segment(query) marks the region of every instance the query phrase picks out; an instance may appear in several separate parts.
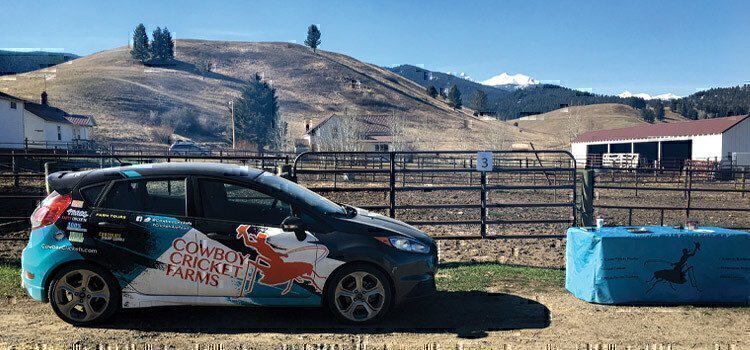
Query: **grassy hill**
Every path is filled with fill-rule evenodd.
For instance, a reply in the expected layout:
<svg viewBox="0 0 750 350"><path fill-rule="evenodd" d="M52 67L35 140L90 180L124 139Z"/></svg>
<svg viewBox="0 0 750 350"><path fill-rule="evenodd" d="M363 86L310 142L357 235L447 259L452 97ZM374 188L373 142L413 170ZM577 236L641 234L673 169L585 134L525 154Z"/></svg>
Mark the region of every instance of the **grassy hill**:
<svg viewBox="0 0 750 350"><path fill-rule="evenodd" d="M568 107L559 109L546 113L518 119L507 122L518 126L521 130L543 134L557 141L547 145L553 148L569 148L570 140L579 134L590 131L620 128L638 125L646 123L641 116L640 112L632 107L620 104L596 104L592 105ZM676 113L667 112L664 122L683 121L687 119Z"/></svg>
<svg viewBox="0 0 750 350"><path fill-rule="evenodd" d="M404 116L408 132L418 136L422 149L472 149L495 142L498 136L516 141L534 141L544 145L548 140L544 134L523 131L499 121L473 118L468 111L454 111L442 102L428 97L422 87L386 69L337 53L321 51L316 55L301 45L272 42L234 42L191 40L177 40L175 52L178 64L168 67L147 67L131 59L127 46L96 53L53 68L53 77L46 82L50 103L73 113L94 115L99 124L93 133L98 140L134 142L154 142L150 134L152 114L170 115L170 111L181 108L194 109L206 129L186 136L205 141L223 140L221 133L229 119L228 102L237 96L243 83L257 73L262 74L277 89L283 121L288 121L291 139L303 135L305 119L317 119L333 113L393 113ZM38 100L44 82L36 71L0 80L0 91L31 100ZM213 72L202 77L193 64L202 57L210 59L214 66Z"/></svg>

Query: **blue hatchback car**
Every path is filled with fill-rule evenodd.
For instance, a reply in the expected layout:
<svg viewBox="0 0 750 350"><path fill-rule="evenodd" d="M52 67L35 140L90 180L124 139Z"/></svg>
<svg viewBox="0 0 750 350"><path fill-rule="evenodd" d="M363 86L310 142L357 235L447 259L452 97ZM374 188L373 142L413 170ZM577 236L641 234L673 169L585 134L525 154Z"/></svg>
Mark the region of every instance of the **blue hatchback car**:
<svg viewBox="0 0 750 350"><path fill-rule="evenodd" d="M86 325L102 321L121 308L138 308L172 305L314 306L327 306L337 318L346 322L361 323L378 320L394 305L434 293L437 264L437 247L431 238L416 228L378 214L333 202L288 180L260 170L224 164L166 163L51 174L47 179L53 192L33 212L31 237L22 255L22 285L29 295L38 301L49 301L55 313L65 321L77 325Z"/></svg>

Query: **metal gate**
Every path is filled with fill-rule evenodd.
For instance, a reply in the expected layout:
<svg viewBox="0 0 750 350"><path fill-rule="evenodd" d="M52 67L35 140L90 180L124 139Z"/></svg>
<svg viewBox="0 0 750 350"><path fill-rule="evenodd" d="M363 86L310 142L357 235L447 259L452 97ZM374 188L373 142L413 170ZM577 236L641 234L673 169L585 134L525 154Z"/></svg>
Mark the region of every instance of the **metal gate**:
<svg viewBox="0 0 750 350"><path fill-rule="evenodd" d="M377 211L421 228L439 239L522 238L562 238L568 226L576 224L576 168L573 156L567 151L524 150L512 151L492 151L492 167L490 171L478 171L476 167L477 151L372 152L309 152L299 155L294 161L292 177L300 184L340 202L355 205L365 209Z"/></svg>

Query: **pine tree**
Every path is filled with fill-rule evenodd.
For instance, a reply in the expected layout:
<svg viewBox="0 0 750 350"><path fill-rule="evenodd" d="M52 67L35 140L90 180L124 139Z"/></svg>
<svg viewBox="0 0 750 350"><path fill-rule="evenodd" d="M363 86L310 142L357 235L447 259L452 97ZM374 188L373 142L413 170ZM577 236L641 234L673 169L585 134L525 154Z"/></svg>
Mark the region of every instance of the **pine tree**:
<svg viewBox="0 0 750 350"><path fill-rule="evenodd" d="M174 59L174 42L170 32L166 26L162 32L163 45L163 49L162 58L165 59L170 59L168 60Z"/></svg>
<svg viewBox="0 0 750 350"><path fill-rule="evenodd" d="M664 107L662 103L658 103L655 110L655 119L659 121L663 121L665 118L665 111Z"/></svg>
<svg viewBox="0 0 750 350"><path fill-rule="evenodd" d="M157 60L162 58L162 54L164 51L164 44L162 31L160 27L157 27L152 33L152 39L150 47L151 51L151 59Z"/></svg>
<svg viewBox="0 0 750 350"><path fill-rule="evenodd" d="M461 94L457 86L454 84L451 88L448 94L448 104L455 109L461 109L462 107L462 103Z"/></svg>
<svg viewBox="0 0 750 350"><path fill-rule="evenodd" d="M643 109L641 113L644 120L645 121L649 123L653 123L655 119L655 115L654 110L649 107L647 107Z"/></svg>
<svg viewBox="0 0 750 350"><path fill-rule="evenodd" d="M279 146L281 130L282 126L279 121L278 105L278 101L275 90L257 74L250 80L242 90L240 97L234 101L235 125L237 138L255 143L261 151L267 146L273 150Z"/></svg>
<svg viewBox="0 0 750 350"><path fill-rule="evenodd" d="M321 33L315 24L309 26L306 40L304 41L305 45L313 49L314 53L316 53L316 49L321 43L320 36L321 38Z"/></svg>
<svg viewBox="0 0 750 350"><path fill-rule="evenodd" d="M149 57L149 44L145 26L141 23L135 28L133 36L133 46L131 50L131 55L133 58L142 62L146 61Z"/></svg>
<svg viewBox="0 0 750 350"><path fill-rule="evenodd" d="M487 112L488 106L488 99L486 93L481 90L477 90L473 93L471 101L472 106L476 111L481 113L483 112Z"/></svg>
<svg viewBox="0 0 750 350"><path fill-rule="evenodd" d="M435 86L430 85L426 90L427 93L430 97L435 98L438 96L438 92Z"/></svg>

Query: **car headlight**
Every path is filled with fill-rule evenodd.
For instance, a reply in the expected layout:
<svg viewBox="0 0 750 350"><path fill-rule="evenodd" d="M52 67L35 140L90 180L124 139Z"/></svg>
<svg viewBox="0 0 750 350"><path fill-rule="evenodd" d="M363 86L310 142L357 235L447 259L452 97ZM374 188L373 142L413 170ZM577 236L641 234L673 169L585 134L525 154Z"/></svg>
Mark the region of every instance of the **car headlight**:
<svg viewBox="0 0 750 350"><path fill-rule="evenodd" d="M418 253L429 253L430 250L428 246L415 240L401 236L393 236L391 237L378 237L378 240L395 248L404 251Z"/></svg>

